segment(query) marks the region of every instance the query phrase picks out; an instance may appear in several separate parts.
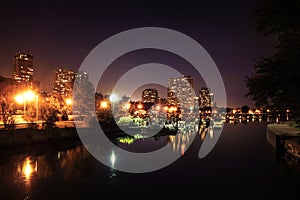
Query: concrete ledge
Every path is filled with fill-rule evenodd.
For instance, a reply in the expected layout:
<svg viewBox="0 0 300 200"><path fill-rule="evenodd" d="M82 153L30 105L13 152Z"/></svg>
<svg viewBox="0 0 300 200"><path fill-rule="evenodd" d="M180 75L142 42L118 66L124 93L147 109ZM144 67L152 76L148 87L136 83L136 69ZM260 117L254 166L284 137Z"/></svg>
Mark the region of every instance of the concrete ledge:
<svg viewBox="0 0 300 200"><path fill-rule="evenodd" d="M290 154L295 157L300 158L300 131L294 128L289 126L289 122L284 122L280 124L275 123L267 125L266 134L266 138L269 142L276 150L277 155L279 156L284 153L286 152Z"/></svg>

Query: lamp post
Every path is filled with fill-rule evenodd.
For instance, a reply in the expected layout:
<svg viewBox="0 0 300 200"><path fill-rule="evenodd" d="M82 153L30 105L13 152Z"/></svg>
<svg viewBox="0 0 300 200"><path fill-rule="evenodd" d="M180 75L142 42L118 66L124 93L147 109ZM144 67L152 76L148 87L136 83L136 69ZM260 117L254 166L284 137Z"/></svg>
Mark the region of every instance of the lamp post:
<svg viewBox="0 0 300 200"><path fill-rule="evenodd" d="M108 102L104 100L100 102L100 108L106 110L108 107Z"/></svg>
<svg viewBox="0 0 300 200"><path fill-rule="evenodd" d="M38 121L38 113L39 115L38 108L38 95L33 92L34 91L29 90L27 91L26 91L22 93L15 96L15 101L20 104L23 104L23 113L25 117L26 113L26 101L30 102L35 99L36 100L35 104L36 108L36 121Z"/></svg>
<svg viewBox="0 0 300 200"><path fill-rule="evenodd" d="M38 95L34 96L36 97L36 122L38 122L38 119L39 111L38 107L39 103L38 105L39 101Z"/></svg>

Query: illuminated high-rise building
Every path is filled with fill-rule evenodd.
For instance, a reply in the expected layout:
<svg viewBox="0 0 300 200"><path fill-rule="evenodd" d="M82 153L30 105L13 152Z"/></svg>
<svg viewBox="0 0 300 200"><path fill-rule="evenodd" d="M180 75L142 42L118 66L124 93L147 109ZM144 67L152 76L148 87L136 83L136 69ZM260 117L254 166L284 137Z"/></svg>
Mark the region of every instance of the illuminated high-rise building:
<svg viewBox="0 0 300 200"><path fill-rule="evenodd" d="M158 101L158 91L156 89L152 88L148 89L143 90L142 95L142 102L147 103L152 103L156 104Z"/></svg>
<svg viewBox="0 0 300 200"><path fill-rule="evenodd" d="M53 88L53 93L56 94L63 96L68 96L72 95L74 82L76 75L77 74L73 71L65 68L60 68L54 71Z"/></svg>
<svg viewBox="0 0 300 200"><path fill-rule="evenodd" d="M79 84L83 84L89 82L89 77L87 73L88 72L81 71L77 71L79 72L75 73L76 82Z"/></svg>
<svg viewBox="0 0 300 200"><path fill-rule="evenodd" d="M183 109L193 109L194 107L194 98L195 96L193 88L193 79L189 76L182 76L184 77L176 78L169 78L167 84L168 89L168 93L167 100L168 104L173 105L179 107Z"/></svg>
<svg viewBox="0 0 300 200"><path fill-rule="evenodd" d="M199 104L200 108L204 108L213 107L213 99L214 101L213 97L214 97L213 93L210 92L208 88L202 87L200 91L199 92Z"/></svg>
<svg viewBox="0 0 300 200"><path fill-rule="evenodd" d="M17 83L21 83L27 86L31 86L33 83L33 75L34 71L33 60L33 56L29 54L21 53L16 53L14 57L14 69L13 78Z"/></svg>

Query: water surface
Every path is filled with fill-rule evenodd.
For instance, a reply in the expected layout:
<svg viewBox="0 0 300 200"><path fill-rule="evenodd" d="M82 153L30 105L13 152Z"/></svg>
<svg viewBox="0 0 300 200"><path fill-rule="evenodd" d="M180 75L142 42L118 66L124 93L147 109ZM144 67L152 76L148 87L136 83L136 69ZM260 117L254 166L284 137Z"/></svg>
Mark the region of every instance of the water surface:
<svg viewBox="0 0 300 200"><path fill-rule="evenodd" d="M186 198L195 196L202 197L230 197L247 198L251 197L260 198L266 197L280 198L299 197L300 174L293 165L293 161L285 163L276 161L275 151L265 138L266 123L232 124L226 123L219 140L213 150L203 159L198 159L198 152L205 134L210 134L209 137L214 137L213 132L199 132L189 149L185 152L185 142L189 138L188 134L179 134L175 136L166 136L154 139L140 139L132 141L128 140L117 142L118 146L129 151L138 152L146 152L161 148L162 146L167 145L175 152L179 152L183 154L179 159L169 166L154 172L139 174L124 173L107 167L96 160L79 141L65 142L53 144L41 144L27 147L13 148L6 150L2 149L0 155L0 199L111 199L122 197L139 199L152 197L156 199L161 199L163 195L168 195L168 198L176 198L182 195ZM123 159L116 157L116 162Z"/></svg>

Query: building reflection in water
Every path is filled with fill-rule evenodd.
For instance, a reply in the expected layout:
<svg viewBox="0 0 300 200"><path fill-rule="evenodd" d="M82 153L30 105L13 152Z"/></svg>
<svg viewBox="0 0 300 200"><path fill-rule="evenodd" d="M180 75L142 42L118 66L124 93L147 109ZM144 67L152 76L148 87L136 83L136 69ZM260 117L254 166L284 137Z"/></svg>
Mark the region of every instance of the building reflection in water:
<svg viewBox="0 0 300 200"><path fill-rule="evenodd" d="M211 125L207 127L204 125L197 125L193 127L189 127L189 129L180 131L180 132L175 135L169 136L168 137L169 144L168 145L172 148L173 152L179 152L183 155L190 144L195 135L195 134L199 135L201 140L206 147L202 153L203 155L208 153L215 144L217 141L219 137L222 130L223 124L222 125L218 125L214 127L215 126Z"/></svg>
<svg viewBox="0 0 300 200"><path fill-rule="evenodd" d="M195 135L195 131L189 130L183 130L185 131L180 130L176 135L170 135L168 136L168 140L169 144L168 145L172 147L173 152L181 152L181 153L183 156L185 152L187 147L188 147L191 141L190 141L193 135L194 133Z"/></svg>

